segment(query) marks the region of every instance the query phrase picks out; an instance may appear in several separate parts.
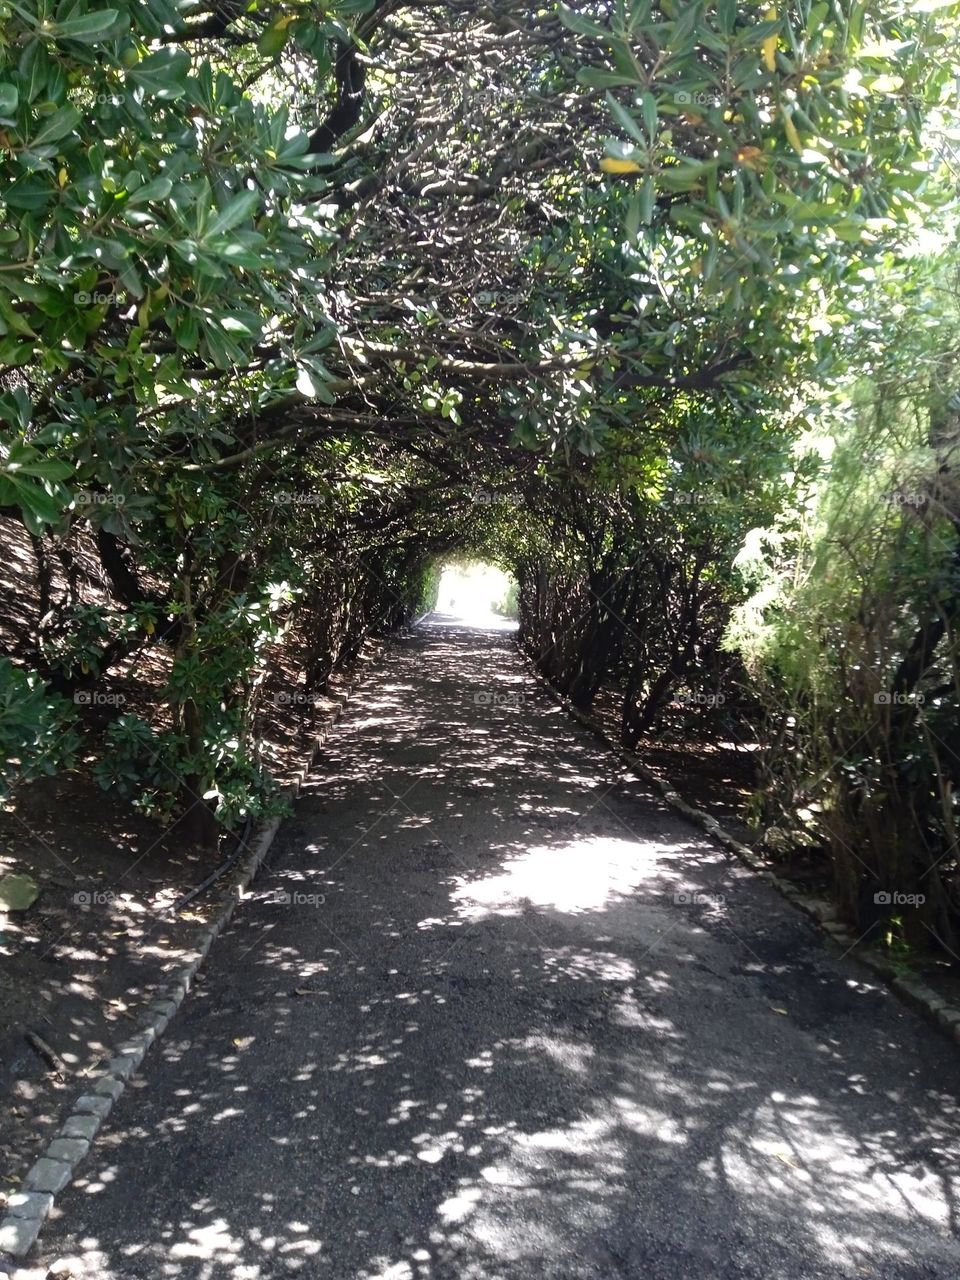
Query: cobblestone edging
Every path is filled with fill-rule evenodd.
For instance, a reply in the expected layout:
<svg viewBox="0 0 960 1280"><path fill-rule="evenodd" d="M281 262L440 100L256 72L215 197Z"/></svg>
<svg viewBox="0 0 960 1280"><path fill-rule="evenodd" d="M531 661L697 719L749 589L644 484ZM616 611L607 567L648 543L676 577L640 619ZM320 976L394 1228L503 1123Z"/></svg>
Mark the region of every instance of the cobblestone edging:
<svg viewBox="0 0 960 1280"><path fill-rule="evenodd" d="M247 856L237 866L219 910L205 929L192 957L175 972L164 993L145 1007L141 1028L114 1048L114 1054L94 1084L73 1102L64 1124L26 1174L21 1190L9 1196L5 1215L0 1220L0 1278L8 1274L11 1265L30 1251L57 1195L71 1182L75 1169L88 1153L99 1129L154 1041L161 1036L185 997L213 942L231 920L234 910L268 854L281 821L278 816L259 828L251 840ZM336 705L319 728L308 760L286 792L294 800L312 767L316 753L342 715L345 705L382 655L388 641L382 639L336 700Z"/></svg>
<svg viewBox="0 0 960 1280"><path fill-rule="evenodd" d="M821 927L826 934L858 963L869 968L913 1009L960 1045L960 1009L952 1005L919 978L901 973L895 965L868 951L852 950L860 939L839 917L832 902L804 893L792 882L780 876L751 848L727 832L713 816L685 801L669 782L645 764L633 753L612 741L599 721L572 705L569 699L557 691L536 668L530 656L518 642L517 649L535 679L573 720L589 730L635 773L656 790L671 807L707 832L714 840L732 852L752 870L771 883L780 893Z"/></svg>

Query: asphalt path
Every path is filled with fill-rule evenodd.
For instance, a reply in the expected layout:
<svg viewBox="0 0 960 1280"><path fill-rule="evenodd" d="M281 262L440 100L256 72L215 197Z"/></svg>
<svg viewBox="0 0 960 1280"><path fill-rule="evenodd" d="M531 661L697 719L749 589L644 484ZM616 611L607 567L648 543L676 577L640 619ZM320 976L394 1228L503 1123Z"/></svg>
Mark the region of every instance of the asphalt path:
<svg viewBox="0 0 960 1280"><path fill-rule="evenodd" d="M396 645L350 703L252 890L211 952L201 979L132 1082L43 1232L34 1269L71 1258L73 1275L108 1280L265 1280L294 1276L336 1280L577 1280L589 1278L804 1280L958 1280L958 1050L834 948L768 885L662 804L540 691L517 656L510 633L435 615Z"/></svg>

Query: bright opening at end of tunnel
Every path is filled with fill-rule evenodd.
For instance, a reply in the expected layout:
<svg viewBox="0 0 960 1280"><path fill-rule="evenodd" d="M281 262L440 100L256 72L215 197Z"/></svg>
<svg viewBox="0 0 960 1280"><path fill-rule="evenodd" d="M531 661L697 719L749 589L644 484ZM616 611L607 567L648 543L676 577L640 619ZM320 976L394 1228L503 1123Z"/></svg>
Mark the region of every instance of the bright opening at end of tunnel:
<svg viewBox="0 0 960 1280"><path fill-rule="evenodd" d="M442 565L438 589L436 608L438 613L452 616L475 625L494 626L511 625L511 620L516 618L516 586L511 576L494 565L478 561Z"/></svg>

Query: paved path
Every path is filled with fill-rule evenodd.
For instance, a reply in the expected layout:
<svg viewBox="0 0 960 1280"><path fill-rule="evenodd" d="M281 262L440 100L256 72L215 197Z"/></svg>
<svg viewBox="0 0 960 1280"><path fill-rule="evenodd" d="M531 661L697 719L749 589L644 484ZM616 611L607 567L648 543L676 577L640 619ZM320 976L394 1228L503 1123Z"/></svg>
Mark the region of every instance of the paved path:
<svg viewBox="0 0 960 1280"><path fill-rule="evenodd" d="M76 1273L102 1280L266 1280L289 1275L332 1280L579 1280L585 1278L798 1280L960 1277L956 1231L958 1051L849 962L835 958L812 927L772 890L653 798L533 686L504 632L472 630L436 618L399 644L351 706L254 892L211 952L203 980L148 1058L42 1238L44 1261L84 1253Z"/></svg>

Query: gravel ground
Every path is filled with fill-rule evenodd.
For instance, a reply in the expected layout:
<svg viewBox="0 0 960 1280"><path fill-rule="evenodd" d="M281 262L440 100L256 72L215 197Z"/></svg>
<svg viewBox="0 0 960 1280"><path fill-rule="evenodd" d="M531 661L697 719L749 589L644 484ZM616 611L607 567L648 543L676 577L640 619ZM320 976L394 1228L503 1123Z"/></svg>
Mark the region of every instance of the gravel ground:
<svg viewBox="0 0 960 1280"><path fill-rule="evenodd" d="M913 1280L960 1277L955 1198L960 1162L957 1049L825 942L779 895L652 796L533 685L503 629L479 629L436 614L397 646L351 703L254 889L212 951L200 982L115 1109L97 1146L42 1234L36 1275L52 1264L96 1280L264 1280L292 1276L341 1280L584 1280L588 1277Z"/></svg>

